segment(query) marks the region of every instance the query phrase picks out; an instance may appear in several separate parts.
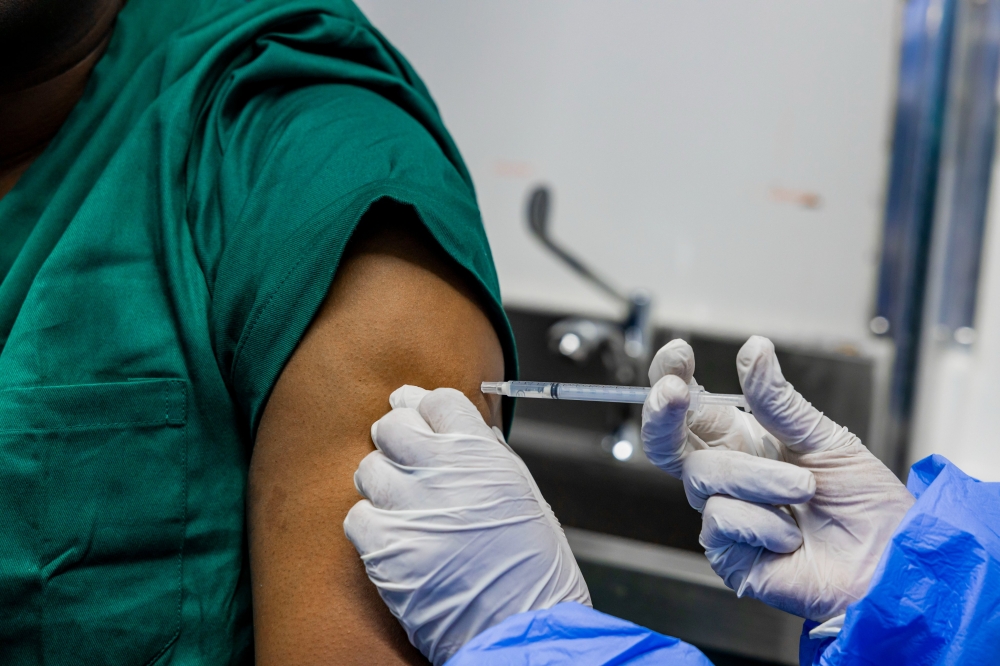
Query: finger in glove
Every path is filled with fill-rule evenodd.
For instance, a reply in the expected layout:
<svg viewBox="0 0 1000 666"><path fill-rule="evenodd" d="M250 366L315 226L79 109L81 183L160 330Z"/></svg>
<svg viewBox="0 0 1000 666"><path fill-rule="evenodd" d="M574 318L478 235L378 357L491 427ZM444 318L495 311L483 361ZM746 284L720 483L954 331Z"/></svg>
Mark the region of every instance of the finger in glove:
<svg viewBox="0 0 1000 666"><path fill-rule="evenodd" d="M387 413L372 425L371 436L376 447L390 460L401 465L412 467L431 467L453 463L456 456L462 455L463 451L455 449L452 437L435 433L417 410L410 408L397 408ZM478 438L467 438L474 441Z"/></svg>
<svg viewBox="0 0 1000 666"><path fill-rule="evenodd" d="M646 454L651 462L674 476L680 477L680 464L687 452L688 434L686 419L690 398L688 387L681 378L675 375L665 375L653 386L643 406L642 431L642 438Z"/></svg>
<svg viewBox="0 0 1000 666"><path fill-rule="evenodd" d="M792 450L801 453L807 453L827 450L845 445L855 438L844 428L836 424L811 405L783 376L771 341L761 336L752 336L743 346L737 355L737 369L743 392L758 422L767 430Z"/></svg>
<svg viewBox="0 0 1000 666"><path fill-rule="evenodd" d="M416 483L406 471L391 461L380 451L373 451L362 460L353 477L356 490L361 496L370 501L375 508L386 509L409 508L415 491L418 490Z"/></svg>
<svg viewBox="0 0 1000 666"><path fill-rule="evenodd" d="M422 398L418 410L402 407L391 410L372 425L371 436L375 445L390 461L406 467L428 467L461 466L477 468L496 464L499 450L509 453L510 449L499 441L493 429L487 426L479 412L461 392L453 389L436 389ZM498 457L505 464L509 463L508 455ZM438 427L441 431L432 430L432 424Z"/></svg>
<svg viewBox="0 0 1000 666"><path fill-rule="evenodd" d="M407 407L399 407L387 413L372 425L372 441L377 449L386 455L389 459L404 465L420 465L429 453L425 448L415 444L424 440L435 441L434 432L417 410Z"/></svg>
<svg viewBox="0 0 1000 666"><path fill-rule="evenodd" d="M384 537L380 538L380 530L378 525L379 513L368 500L361 500L352 507L346 516L343 524L345 535L354 546L360 555L378 550L380 546L384 545Z"/></svg>
<svg viewBox="0 0 1000 666"><path fill-rule="evenodd" d="M798 526L790 515L773 506L749 502L722 495L716 495L708 499L703 512L703 523L699 541L706 550L724 548L733 543L740 543L782 553L794 552L802 545L803 539Z"/></svg>
<svg viewBox="0 0 1000 666"><path fill-rule="evenodd" d="M692 507L700 511L704 509L706 501L713 495L724 495L750 502L775 505L796 504L810 500L816 492L816 481L811 471L791 464L759 457L742 452L719 449L692 451L684 461L682 477L687 498Z"/></svg>
<svg viewBox="0 0 1000 666"><path fill-rule="evenodd" d="M674 339L658 350L651 363L648 373L651 387L666 375L674 375L680 377L685 384L690 384L693 380L695 368L695 359L693 350L687 342L681 339Z"/></svg>
<svg viewBox="0 0 1000 666"><path fill-rule="evenodd" d="M721 446L738 450L749 448L753 450L753 437L744 425L741 411L731 407L707 405L685 415L688 432L682 435L694 434L702 442L692 441L693 448L699 448L701 444L708 446ZM661 348L654 358L649 371L650 385L655 387L661 380L670 375L678 377L691 388L701 388L694 378L695 360L692 348L685 340L676 339ZM676 440L682 436L681 432L673 431L670 436L660 441L655 449L663 451L673 451L681 448ZM671 395L661 394L664 403L681 399L682 392L675 385ZM654 423L647 431L652 436ZM651 418L655 410L645 412Z"/></svg>
<svg viewBox="0 0 1000 666"><path fill-rule="evenodd" d="M662 347L655 356L648 371L650 386L654 386L669 374L678 377L690 388L698 386L694 378L695 360L693 349L687 342L681 339L674 339ZM732 418L727 407L713 406L705 406L695 412L687 414L687 423L690 430L706 441L718 432L724 432ZM680 399L681 393L676 387L673 394L665 400Z"/></svg>
<svg viewBox="0 0 1000 666"><path fill-rule="evenodd" d="M389 399L390 405L393 409L402 408L407 408L416 409L419 405L423 397L427 395L429 391L420 387L411 385L403 385L391 393Z"/></svg>
<svg viewBox="0 0 1000 666"><path fill-rule="evenodd" d="M418 410L427 423L436 433L460 433L495 440L495 435L492 429L485 421L481 413L463 393L453 388L440 388L432 391L421 400Z"/></svg>

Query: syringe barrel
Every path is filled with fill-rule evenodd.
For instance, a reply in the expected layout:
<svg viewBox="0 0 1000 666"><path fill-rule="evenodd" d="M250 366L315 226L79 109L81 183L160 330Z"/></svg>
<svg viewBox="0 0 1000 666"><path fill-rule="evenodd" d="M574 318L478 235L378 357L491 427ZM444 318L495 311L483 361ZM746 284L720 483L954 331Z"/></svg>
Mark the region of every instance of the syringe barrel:
<svg viewBox="0 0 1000 666"><path fill-rule="evenodd" d="M620 386L607 385L522 381L511 381L507 382L482 382L482 392L489 394L496 394L520 398L534 398L625 403L643 403L650 390L646 387Z"/></svg>
<svg viewBox="0 0 1000 666"><path fill-rule="evenodd" d="M556 397L552 392L553 383L548 382L516 381L506 382L509 388L505 395L518 398L554 398Z"/></svg>
<svg viewBox="0 0 1000 666"><path fill-rule="evenodd" d="M644 402L650 391L649 387L625 386L616 386L587 384L553 383L552 388L552 397L557 399L623 403L635 403L640 404Z"/></svg>

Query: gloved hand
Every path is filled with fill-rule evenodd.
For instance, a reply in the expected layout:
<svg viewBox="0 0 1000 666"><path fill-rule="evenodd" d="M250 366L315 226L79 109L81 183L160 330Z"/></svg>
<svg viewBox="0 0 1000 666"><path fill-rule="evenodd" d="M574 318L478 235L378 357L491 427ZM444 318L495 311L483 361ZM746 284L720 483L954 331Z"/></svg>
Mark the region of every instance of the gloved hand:
<svg viewBox="0 0 1000 666"><path fill-rule="evenodd" d="M711 492L701 486L687 471L695 469L687 460L698 451L739 452L773 460L784 460L784 446L766 431L753 416L733 407L706 405L689 413L689 388L702 388L694 379L695 359L692 348L685 340L675 339L660 349L653 359L648 374L652 390L643 407L642 418L642 441L647 458L655 465L683 481L689 503L698 510L702 510ZM814 489L811 476L794 473L790 475L786 472L786 487L780 498L794 492L799 502L809 499ZM714 465L724 465L731 457L728 453L710 458ZM778 499L761 494L760 501ZM741 458L732 458L738 463Z"/></svg>
<svg viewBox="0 0 1000 666"><path fill-rule="evenodd" d="M366 499L353 506L344 523L345 533L358 551L383 600L404 627L411 642L435 665L442 664L475 635L517 613L547 608L568 600L590 605L589 592L559 524L521 459L509 448L499 430L489 428L474 405L457 389L438 389L432 392L406 385L390 395L392 410L372 426L372 438L378 450L365 457L355 475L355 486Z"/></svg>
<svg viewBox="0 0 1000 666"><path fill-rule="evenodd" d="M882 553L893 532L914 501L901 482L850 433L814 409L783 377L771 341L754 335L738 352L737 368L745 397L753 410L749 432L762 427L766 443L763 452L777 459L761 458L747 438L732 435L736 428L715 428L736 451L698 446L699 431L726 421L722 415L692 417L690 433L677 423L677 414L687 410L687 389L668 377L657 382L644 411L644 433L656 434L643 444L680 467L689 498L695 497L704 515L700 541L713 568L732 589L786 611L836 627L847 606L863 596Z"/></svg>

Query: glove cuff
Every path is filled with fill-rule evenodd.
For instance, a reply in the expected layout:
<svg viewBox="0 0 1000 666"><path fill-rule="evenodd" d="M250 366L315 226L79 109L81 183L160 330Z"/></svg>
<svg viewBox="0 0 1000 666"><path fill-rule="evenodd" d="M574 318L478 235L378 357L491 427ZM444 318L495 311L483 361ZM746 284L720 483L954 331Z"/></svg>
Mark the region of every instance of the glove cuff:
<svg viewBox="0 0 1000 666"><path fill-rule="evenodd" d="M819 639L838 636L844 624L846 613L843 613L828 620L818 625L809 631L809 639Z"/></svg>

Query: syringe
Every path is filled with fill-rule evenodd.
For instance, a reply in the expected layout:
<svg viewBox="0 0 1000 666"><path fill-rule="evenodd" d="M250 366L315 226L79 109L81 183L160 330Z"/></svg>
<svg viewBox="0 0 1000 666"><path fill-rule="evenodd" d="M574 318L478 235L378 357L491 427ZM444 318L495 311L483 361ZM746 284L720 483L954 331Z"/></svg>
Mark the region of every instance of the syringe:
<svg viewBox="0 0 1000 666"><path fill-rule="evenodd" d="M535 398L622 403L643 403L651 390L649 387L604 385L552 382L508 381L506 382L482 382L481 389L484 394L495 394L520 398ZM699 389L691 388L689 409L693 411L704 405L718 405L739 407L748 412L752 411L742 394L722 394L712 393Z"/></svg>

